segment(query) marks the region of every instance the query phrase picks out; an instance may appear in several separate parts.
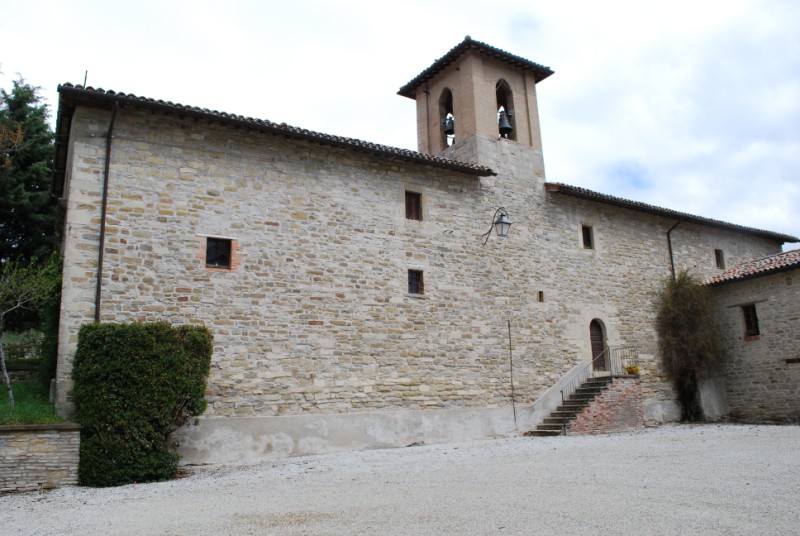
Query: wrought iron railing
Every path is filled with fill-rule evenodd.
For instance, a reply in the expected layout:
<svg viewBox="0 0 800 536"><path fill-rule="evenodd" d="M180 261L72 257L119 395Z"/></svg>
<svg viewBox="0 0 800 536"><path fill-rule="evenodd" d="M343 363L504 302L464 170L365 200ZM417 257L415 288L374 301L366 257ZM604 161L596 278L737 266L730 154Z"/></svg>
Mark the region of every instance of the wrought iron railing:
<svg viewBox="0 0 800 536"><path fill-rule="evenodd" d="M566 402L575 391L591 376L592 370L592 362L586 362L574 377L561 390L561 394L562 404Z"/></svg>
<svg viewBox="0 0 800 536"><path fill-rule="evenodd" d="M608 347L594 358L592 362L593 366L592 376L596 377L609 376L614 377L630 375L632 370L638 370L638 348L631 346L618 346L614 347Z"/></svg>

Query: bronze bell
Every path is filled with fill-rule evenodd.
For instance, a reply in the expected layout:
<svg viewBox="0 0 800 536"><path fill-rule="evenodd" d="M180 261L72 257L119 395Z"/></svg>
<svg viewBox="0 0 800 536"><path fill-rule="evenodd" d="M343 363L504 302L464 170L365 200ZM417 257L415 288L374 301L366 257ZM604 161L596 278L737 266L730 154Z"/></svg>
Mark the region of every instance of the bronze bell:
<svg viewBox="0 0 800 536"><path fill-rule="evenodd" d="M499 128L500 136L504 138L508 138L508 136L513 130L513 129L508 120L507 113L501 111L499 118Z"/></svg>
<svg viewBox="0 0 800 536"><path fill-rule="evenodd" d="M451 116L447 116L444 122L444 133L447 135L454 135L454 118Z"/></svg>

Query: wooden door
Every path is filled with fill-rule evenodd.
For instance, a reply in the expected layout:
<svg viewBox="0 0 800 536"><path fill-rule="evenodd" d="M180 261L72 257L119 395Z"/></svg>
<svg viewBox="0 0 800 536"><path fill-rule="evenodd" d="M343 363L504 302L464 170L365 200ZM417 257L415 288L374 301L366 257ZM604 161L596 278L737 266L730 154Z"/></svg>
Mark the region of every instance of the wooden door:
<svg viewBox="0 0 800 536"><path fill-rule="evenodd" d="M606 355L604 354L605 346L602 326L598 320L593 320L590 324L590 335L593 370L600 371L606 371Z"/></svg>

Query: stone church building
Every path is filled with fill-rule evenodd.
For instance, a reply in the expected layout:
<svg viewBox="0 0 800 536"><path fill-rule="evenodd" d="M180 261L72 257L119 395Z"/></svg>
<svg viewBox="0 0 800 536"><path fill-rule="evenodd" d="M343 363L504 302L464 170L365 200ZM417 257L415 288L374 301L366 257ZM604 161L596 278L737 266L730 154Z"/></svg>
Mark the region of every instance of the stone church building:
<svg viewBox="0 0 800 536"><path fill-rule="evenodd" d="M401 96L416 100L419 153L241 116L89 87L60 85L54 189L66 211L63 233L64 274L57 387L58 410L71 413L71 364L80 325L89 322L163 321L205 324L215 339L205 416L182 436L184 459L195 462L246 462L273 456L487 437L534 429L560 401L560 390L586 371L611 369L618 349L642 370L637 382L644 421L663 422L680 418L673 390L663 374L655 347L653 293L671 273L686 269L705 280L743 262L780 253L782 244L798 238L669 210L546 180L537 103L537 86L554 73L550 69L468 37L399 90ZM513 223L505 239L492 228L497 221Z"/></svg>

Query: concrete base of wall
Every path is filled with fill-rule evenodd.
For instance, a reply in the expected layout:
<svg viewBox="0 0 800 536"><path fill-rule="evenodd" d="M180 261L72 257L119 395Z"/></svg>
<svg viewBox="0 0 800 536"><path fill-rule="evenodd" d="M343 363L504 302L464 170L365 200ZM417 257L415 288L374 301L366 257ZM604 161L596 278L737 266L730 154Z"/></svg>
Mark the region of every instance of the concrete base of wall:
<svg viewBox="0 0 800 536"><path fill-rule="evenodd" d="M180 445L179 450L184 464L249 464L269 459L340 451L400 447L421 443L430 444L464 441L508 435L517 432L511 406L502 408L479 408L420 411L395 411L360 413L243 418L201 418L196 426L187 426L175 433ZM524 418L525 408L518 408L518 421Z"/></svg>
<svg viewBox="0 0 800 536"><path fill-rule="evenodd" d="M731 412L727 402L725 386L724 380L720 376L715 376L700 381L698 387L700 401L705 419L709 421L717 421Z"/></svg>
<svg viewBox="0 0 800 536"><path fill-rule="evenodd" d="M667 401L648 401L644 403L644 418L646 423L656 423L675 422L681 420L681 408L677 401L673 400Z"/></svg>
<svg viewBox="0 0 800 536"><path fill-rule="evenodd" d="M435 444L494 438L515 435L535 428L547 414L544 403L539 401L532 405L496 408L466 408L422 411L402 410L379 412L262 417L228 417L200 418L197 425L188 425L176 432L182 463L187 465L204 464L252 464L271 459L333 452L403 447L415 444ZM650 421L659 422L679 420L680 412L676 404L663 402L655 409L653 404L645 404L645 418Z"/></svg>

